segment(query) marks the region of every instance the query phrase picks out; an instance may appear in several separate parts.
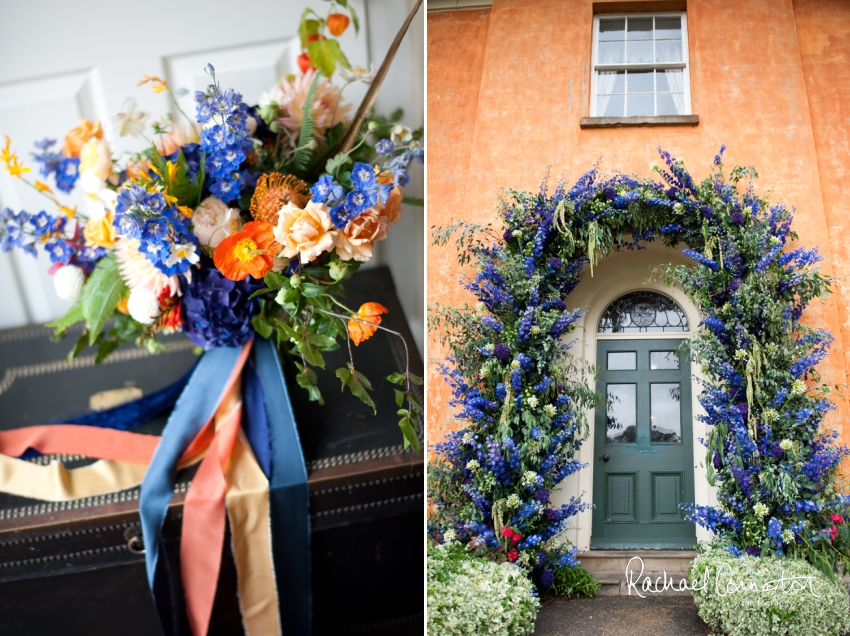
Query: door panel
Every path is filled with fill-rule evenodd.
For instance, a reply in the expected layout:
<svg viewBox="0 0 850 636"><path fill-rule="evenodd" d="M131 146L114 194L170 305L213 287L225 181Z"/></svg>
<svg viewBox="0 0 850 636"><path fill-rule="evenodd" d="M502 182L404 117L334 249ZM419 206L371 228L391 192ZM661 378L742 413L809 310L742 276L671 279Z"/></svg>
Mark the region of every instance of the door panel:
<svg viewBox="0 0 850 636"><path fill-rule="evenodd" d="M597 362L601 369L596 389L607 397L607 404L597 407L595 416L594 503L591 546L595 548L641 548L650 547L687 548L696 543L694 524L685 521L679 505L693 499L693 469L690 362L685 356L679 357L674 352L683 340L599 340Z"/></svg>

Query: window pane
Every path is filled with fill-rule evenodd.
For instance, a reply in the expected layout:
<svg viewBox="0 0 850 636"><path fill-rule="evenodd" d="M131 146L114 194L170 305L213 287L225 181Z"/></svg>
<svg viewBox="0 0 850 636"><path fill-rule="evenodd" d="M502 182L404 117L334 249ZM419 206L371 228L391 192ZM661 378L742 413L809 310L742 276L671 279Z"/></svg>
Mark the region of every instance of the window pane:
<svg viewBox="0 0 850 636"><path fill-rule="evenodd" d="M653 42L651 41L632 41L628 42L627 53L627 63L651 63L653 60Z"/></svg>
<svg viewBox="0 0 850 636"><path fill-rule="evenodd" d="M625 71L597 71L597 94L601 95L613 93L625 93Z"/></svg>
<svg viewBox="0 0 850 636"><path fill-rule="evenodd" d="M681 443L681 421L680 398L680 383L666 383L664 384L652 384L650 393L651 413L651 443Z"/></svg>
<svg viewBox="0 0 850 636"><path fill-rule="evenodd" d="M607 367L609 371L622 370L636 370L636 352L609 352L607 355Z"/></svg>
<svg viewBox="0 0 850 636"><path fill-rule="evenodd" d="M607 384L607 402L608 406L606 434L608 443L634 443L636 438L636 384Z"/></svg>
<svg viewBox="0 0 850 636"><path fill-rule="evenodd" d="M652 351L650 354L650 369L654 370L675 369L679 369L679 359L674 351Z"/></svg>
<svg viewBox="0 0 850 636"><path fill-rule="evenodd" d="M627 78L628 82L627 92L632 93L651 93L654 91L653 78L653 71L630 71Z"/></svg>
<svg viewBox="0 0 850 636"><path fill-rule="evenodd" d="M600 42L599 47L598 64L616 64L624 62L624 56L625 42Z"/></svg>
<svg viewBox="0 0 850 636"><path fill-rule="evenodd" d="M597 96L597 116L602 117L620 117L624 116L624 108L625 100L624 95L615 95L611 96Z"/></svg>
<svg viewBox="0 0 850 636"><path fill-rule="evenodd" d="M684 89L684 74L683 69L668 69L666 70L658 70L656 75L657 87L657 92L682 92Z"/></svg>
<svg viewBox="0 0 850 636"><path fill-rule="evenodd" d="M652 39L652 35L653 23L652 18L629 18L628 23L628 40L647 39Z"/></svg>
<svg viewBox="0 0 850 636"><path fill-rule="evenodd" d="M685 114L684 101L684 93L671 93L669 94L659 94L657 97L658 115L678 115Z"/></svg>
<svg viewBox="0 0 850 636"><path fill-rule="evenodd" d="M643 94L633 95L629 94L627 98L627 116L637 116L654 115L654 94Z"/></svg>
<svg viewBox="0 0 850 636"><path fill-rule="evenodd" d="M655 39L672 38L681 38L681 17L657 17L655 23Z"/></svg>
<svg viewBox="0 0 850 636"><path fill-rule="evenodd" d="M682 53L682 40L661 40L655 42L656 52L656 61L664 63L675 62L680 62L683 60ZM631 42L629 54L631 57Z"/></svg>
<svg viewBox="0 0 850 636"><path fill-rule="evenodd" d="M625 18L620 18L618 19L601 19L599 25L599 41L622 40L624 39L625 23Z"/></svg>

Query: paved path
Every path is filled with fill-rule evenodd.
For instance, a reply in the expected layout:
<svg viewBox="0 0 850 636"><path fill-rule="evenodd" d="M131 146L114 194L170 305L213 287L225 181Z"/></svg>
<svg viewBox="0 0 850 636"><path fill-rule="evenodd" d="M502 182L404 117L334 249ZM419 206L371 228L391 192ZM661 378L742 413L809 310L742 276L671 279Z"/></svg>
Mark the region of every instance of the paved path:
<svg viewBox="0 0 850 636"><path fill-rule="evenodd" d="M712 631L699 617L693 599L689 596L675 596L639 598L615 596L568 600L556 599L545 603L538 613L534 636L661 636L665 635L688 636L704 636Z"/></svg>

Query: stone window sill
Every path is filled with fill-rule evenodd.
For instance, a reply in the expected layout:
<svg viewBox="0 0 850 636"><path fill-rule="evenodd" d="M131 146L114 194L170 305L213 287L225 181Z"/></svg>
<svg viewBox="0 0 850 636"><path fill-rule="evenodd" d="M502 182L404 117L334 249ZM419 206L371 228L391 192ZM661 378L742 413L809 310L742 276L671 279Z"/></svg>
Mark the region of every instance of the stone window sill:
<svg viewBox="0 0 850 636"><path fill-rule="evenodd" d="M603 128L620 127L643 126L672 126L683 125L696 126L699 122L699 115L679 115L677 116L652 116L630 117L581 117L580 124L580 128Z"/></svg>

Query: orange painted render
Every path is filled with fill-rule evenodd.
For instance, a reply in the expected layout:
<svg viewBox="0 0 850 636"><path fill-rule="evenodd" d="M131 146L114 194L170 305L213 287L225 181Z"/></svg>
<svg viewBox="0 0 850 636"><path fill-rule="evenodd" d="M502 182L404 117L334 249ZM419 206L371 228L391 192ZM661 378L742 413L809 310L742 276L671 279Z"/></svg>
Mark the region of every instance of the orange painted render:
<svg viewBox="0 0 850 636"><path fill-rule="evenodd" d="M492 9L428 13L428 212L430 225L443 226L459 218L480 222L497 221L494 208L499 188L536 189L550 164L553 178L562 173L570 184L598 160L603 171L619 171L648 177L659 145L685 161L696 180L704 179L721 144L726 144L725 165L755 165L759 173L756 189L797 208L794 226L803 245L820 247L823 272L836 277L835 295L807 309L806 320L831 330L836 338L830 354L818 367L825 381L835 384L847 383L850 360L850 223L846 194L850 175L850 3L845 0L687 0L692 112L700 117L699 126L681 126L580 129L579 119L589 114L593 3L589 0L494 0ZM475 300L462 290L453 247L428 247L428 304L461 304ZM450 394L434 364L446 356L440 331L429 332L428 440L438 442L451 427ZM827 422L841 432L841 441L850 445L850 407L842 401Z"/></svg>

